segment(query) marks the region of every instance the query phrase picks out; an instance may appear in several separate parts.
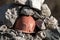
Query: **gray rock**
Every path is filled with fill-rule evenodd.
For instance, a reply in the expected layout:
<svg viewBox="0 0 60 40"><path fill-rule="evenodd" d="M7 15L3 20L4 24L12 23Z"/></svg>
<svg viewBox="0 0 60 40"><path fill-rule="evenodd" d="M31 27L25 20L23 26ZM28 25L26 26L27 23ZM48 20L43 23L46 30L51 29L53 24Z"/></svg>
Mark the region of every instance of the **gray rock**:
<svg viewBox="0 0 60 40"><path fill-rule="evenodd" d="M17 4L29 5L30 6L37 9L41 10L41 5L43 4L44 0L14 0L13 2ZM38 5L37 6L37 4L38 4Z"/></svg>
<svg viewBox="0 0 60 40"><path fill-rule="evenodd" d="M0 32L1 31L5 32L7 30L7 26L6 25L2 25L0 28Z"/></svg>
<svg viewBox="0 0 60 40"><path fill-rule="evenodd" d="M12 5L10 3L9 5L5 5L1 7L0 8L0 20L1 18L0 22L0 26L3 25L9 24L10 27L12 25L10 21L8 21L5 17L5 13L7 9Z"/></svg>
<svg viewBox="0 0 60 40"><path fill-rule="evenodd" d="M51 12L47 4L43 4L42 7L42 15L46 17L49 17L51 14Z"/></svg>
<svg viewBox="0 0 60 40"><path fill-rule="evenodd" d="M46 35L46 39L47 38L50 40L59 40L60 36L59 32L55 29L56 30L45 30Z"/></svg>
<svg viewBox="0 0 60 40"><path fill-rule="evenodd" d="M13 25L14 24L16 19L17 19L18 15L16 14L18 14L16 8L12 8L11 10L9 9L8 8L5 14L6 19L10 21L12 24Z"/></svg>
<svg viewBox="0 0 60 40"><path fill-rule="evenodd" d="M0 8L0 20L1 18L0 23L0 27L2 25L6 25L10 28L14 25L15 21L18 16L17 13L18 15L17 11L20 7L21 6L17 7L16 7L12 4L7 4L3 6Z"/></svg>
<svg viewBox="0 0 60 40"><path fill-rule="evenodd" d="M23 9L22 9L20 14L29 15L34 15L34 11L31 9L27 7L23 7Z"/></svg>

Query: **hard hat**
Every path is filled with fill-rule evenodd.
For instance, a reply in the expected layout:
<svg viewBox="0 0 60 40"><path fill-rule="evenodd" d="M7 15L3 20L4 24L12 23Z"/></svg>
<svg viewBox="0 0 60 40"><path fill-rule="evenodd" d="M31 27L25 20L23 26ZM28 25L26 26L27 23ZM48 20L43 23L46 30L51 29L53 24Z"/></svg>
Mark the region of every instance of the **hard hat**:
<svg viewBox="0 0 60 40"><path fill-rule="evenodd" d="M35 28L35 19L34 21L33 17L29 16L24 16L20 17L16 22L15 25L15 29L19 30L25 33L33 33Z"/></svg>

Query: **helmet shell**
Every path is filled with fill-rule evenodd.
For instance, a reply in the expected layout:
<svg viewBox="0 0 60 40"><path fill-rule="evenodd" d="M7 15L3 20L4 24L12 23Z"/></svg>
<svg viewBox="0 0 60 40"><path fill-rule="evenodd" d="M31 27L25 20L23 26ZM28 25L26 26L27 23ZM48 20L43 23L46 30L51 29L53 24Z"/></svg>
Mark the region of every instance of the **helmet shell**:
<svg viewBox="0 0 60 40"><path fill-rule="evenodd" d="M23 16L21 17L17 20L15 24L16 24L15 27L15 29L19 30L26 33L33 33L35 28L35 19L34 21L33 17L29 16Z"/></svg>

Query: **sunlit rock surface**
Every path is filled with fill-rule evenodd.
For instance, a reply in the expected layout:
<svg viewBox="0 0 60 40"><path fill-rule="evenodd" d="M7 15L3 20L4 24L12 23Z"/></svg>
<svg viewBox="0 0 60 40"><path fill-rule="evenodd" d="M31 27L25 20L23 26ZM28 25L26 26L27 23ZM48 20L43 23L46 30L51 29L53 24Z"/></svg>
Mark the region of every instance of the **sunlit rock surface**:
<svg viewBox="0 0 60 40"><path fill-rule="evenodd" d="M14 0L13 2L17 4L20 4L27 5L34 8L41 10L41 5L43 4L44 0ZM37 6L37 4L38 4L38 5Z"/></svg>

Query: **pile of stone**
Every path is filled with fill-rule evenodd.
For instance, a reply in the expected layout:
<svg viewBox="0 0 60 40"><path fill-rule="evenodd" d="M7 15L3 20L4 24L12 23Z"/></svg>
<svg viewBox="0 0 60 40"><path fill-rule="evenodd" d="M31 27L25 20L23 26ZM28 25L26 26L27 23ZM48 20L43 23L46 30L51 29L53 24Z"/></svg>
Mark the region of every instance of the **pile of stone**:
<svg viewBox="0 0 60 40"><path fill-rule="evenodd" d="M15 5L13 7L11 6L12 8L9 8L7 7L7 10L6 9L2 9L2 10L0 9L1 11L0 11L0 18L1 20L0 20L0 40L60 40L60 27L58 26L59 24L58 24L58 20L54 17L51 15L51 12L47 4L43 4L44 0L39 0L37 1L37 0L16 0L14 2ZM29 16L29 15L32 16L36 22L36 26L38 27L36 29L37 29L37 32L34 32L34 33L27 33L14 29L14 27L17 19L20 18L22 15ZM41 10L39 12L35 11L35 9ZM39 31L38 31L39 28ZM37 5L37 4L39 4ZM23 6L23 5L25 5ZM31 7L31 8L30 7ZM4 11L4 12L3 11ZM6 11L6 12L5 11ZM2 18L2 19L1 18Z"/></svg>

